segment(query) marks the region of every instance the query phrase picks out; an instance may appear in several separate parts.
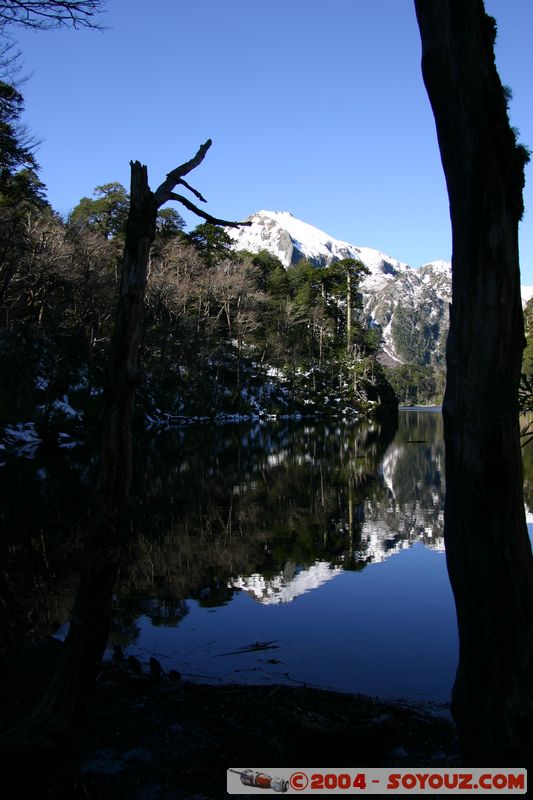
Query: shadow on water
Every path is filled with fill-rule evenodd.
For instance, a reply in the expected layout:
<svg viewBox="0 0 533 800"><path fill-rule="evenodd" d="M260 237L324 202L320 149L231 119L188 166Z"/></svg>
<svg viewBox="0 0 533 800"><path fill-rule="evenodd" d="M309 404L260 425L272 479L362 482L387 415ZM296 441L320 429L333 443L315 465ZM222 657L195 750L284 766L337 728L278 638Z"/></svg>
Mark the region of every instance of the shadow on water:
<svg viewBox="0 0 533 800"><path fill-rule="evenodd" d="M226 680L297 680L349 690L391 694L417 694L418 677L405 677L414 656L426 672L435 672L427 652L442 662L442 675L435 675L419 690L423 696L447 696L455 651L453 616L442 557L443 469L442 420L439 413L400 411L397 434L376 422L290 421L220 426L191 426L147 436L138 444L130 539L117 588L113 640L144 657L157 650L166 667ZM69 613L94 461L89 451L72 450L5 465L2 514L9 536L3 544L9 567L1 589L10 635L5 646L12 648L50 631ZM264 639L280 641L272 653L239 654L242 647ZM446 617L449 635L434 643L430 629ZM222 652L237 650L237 655L221 658Z"/></svg>

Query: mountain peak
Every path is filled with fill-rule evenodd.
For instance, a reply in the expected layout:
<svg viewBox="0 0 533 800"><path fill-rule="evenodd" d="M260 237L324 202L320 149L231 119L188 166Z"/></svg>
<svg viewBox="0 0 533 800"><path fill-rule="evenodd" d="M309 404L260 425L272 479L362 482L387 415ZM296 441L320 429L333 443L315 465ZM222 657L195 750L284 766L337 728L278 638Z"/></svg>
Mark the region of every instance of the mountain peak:
<svg viewBox="0 0 533 800"><path fill-rule="evenodd" d="M283 210L271 211L262 209L251 216L249 219L258 216L264 216L272 218L281 218L286 217L295 218L293 213L289 211Z"/></svg>
<svg viewBox="0 0 533 800"><path fill-rule="evenodd" d="M364 279L365 287L376 289L399 273L409 269L407 265L379 251L370 248L357 246L345 241L339 240L316 227L297 218L290 211L277 211L261 210L247 218L252 223L250 227L237 229L231 228L226 231L235 243L235 248L255 252L266 250L278 257L284 266L289 267L304 259L320 268L346 258L361 260L369 269L371 274Z"/></svg>

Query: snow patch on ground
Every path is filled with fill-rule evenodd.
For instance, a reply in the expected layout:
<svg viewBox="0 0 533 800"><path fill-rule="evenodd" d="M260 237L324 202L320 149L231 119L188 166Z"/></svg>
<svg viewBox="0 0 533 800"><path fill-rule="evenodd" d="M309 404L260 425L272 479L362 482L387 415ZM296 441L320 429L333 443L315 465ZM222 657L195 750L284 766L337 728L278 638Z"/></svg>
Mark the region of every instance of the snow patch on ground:
<svg viewBox="0 0 533 800"><path fill-rule="evenodd" d="M4 435L5 449L13 454L29 458L34 458L37 449L42 441L36 431L34 422L29 422L25 423L21 422L11 426L4 427Z"/></svg>

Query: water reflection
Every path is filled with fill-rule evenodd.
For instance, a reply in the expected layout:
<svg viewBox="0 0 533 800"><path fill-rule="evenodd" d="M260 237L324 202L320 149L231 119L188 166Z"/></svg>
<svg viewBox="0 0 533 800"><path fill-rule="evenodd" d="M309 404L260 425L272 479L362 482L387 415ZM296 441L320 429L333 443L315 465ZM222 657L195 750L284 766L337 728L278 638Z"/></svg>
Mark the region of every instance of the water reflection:
<svg viewBox="0 0 533 800"><path fill-rule="evenodd" d="M442 421L439 413L403 412L394 441L377 423L341 424L270 425L236 429L167 432L160 437L160 446L144 451L143 482L138 484L139 510L136 527L142 532L132 544L128 589L141 592L149 586L166 587L174 597L194 597L203 605L217 605L232 597L234 589L245 589L266 602L286 602L344 570L360 570L420 541L434 549L443 550L443 462ZM149 565L142 555L149 550Z"/></svg>
<svg viewBox="0 0 533 800"><path fill-rule="evenodd" d="M382 502L367 507L363 538L374 561L379 561L418 541L433 549L444 551L444 450L442 417L440 413L428 411L405 411L400 414L399 428L393 444L387 451L381 465L384 490Z"/></svg>
<svg viewBox="0 0 533 800"><path fill-rule="evenodd" d="M131 535L117 588L113 641L146 658L156 652L165 666L209 680L292 681L374 694L448 699L456 661L455 616L443 558L443 468L442 420L439 413L400 412L397 434L377 423L286 421L218 427L194 427L167 432L138 441L134 502L131 509ZM9 472L3 514L11 536L5 549L15 567L9 579L19 602L11 613L11 627L26 636L28 621L45 633L66 616L75 582L75 566L88 503L92 454L74 450L52 459L40 453L34 462L18 461ZM256 641L276 642L272 652L241 650Z"/></svg>
<svg viewBox="0 0 533 800"><path fill-rule="evenodd" d="M401 412L395 438L375 424L308 423L271 425L200 432L203 441L187 430L161 436L161 449L147 451L142 514L154 533L138 537L120 587L116 615L122 644L136 645L140 654L157 651L165 662L187 674L215 680L264 681L292 680L352 691L448 699L456 661L455 617L443 557L444 462L441 413ZM240 653L242 647L257 641L277 641L275 654ZM162 472L156 464L161 457L173 465ZM157 490L146 478L157 472ZM135 619L134 608L146 611Z"/></svg>

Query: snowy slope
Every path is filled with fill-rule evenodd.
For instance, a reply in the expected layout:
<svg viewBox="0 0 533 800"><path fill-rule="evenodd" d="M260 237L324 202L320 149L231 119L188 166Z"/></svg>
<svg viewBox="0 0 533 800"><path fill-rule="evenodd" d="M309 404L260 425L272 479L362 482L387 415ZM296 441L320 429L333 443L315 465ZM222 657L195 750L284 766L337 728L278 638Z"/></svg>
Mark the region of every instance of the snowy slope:
<svg viewBox="0 0 533 800"><path fill-rule="evenodd" d="M382 327L386 360L389 364L400 364L409 359L398 333L406 315L397 313L398 305L415 321L411 338L419 336L428 339L428 348L436 351L435 358L440 359L441 325L447 321L447 307L451 292L451 280L450 263L442 261L435 261L416 270L379 250L355 245L334 238L317 228L296 218L290 212L262 210L248 218L252 223L251 227L226 230L235 243L235 249L253 252L267 250L278 258L287 268L304 258L319 267L328 265L344 258L353 258L362 261L371 272L362 282L363 299L368 318ZM419 309L422 309L422 317L419 322Z"/></svg>
<svg viewBox="0 0 533 800"><path fill-rule="evenodd" d="M529 286L521 285L521 291L522 303L524 307L528 301L533 297L533 286Z"/></svg>
<svg viewBox="0 0 533 800"><path fill-rule="evenodd" d="M237 578L230 582L230 586L246 591L262 604L269 605L288 603L305 593L313 590L340 574L342 569L332 566L330 562L316 561L313 565L305 568L298 568L294 565L287 564L285 570L272 578L266 579L263 575L256 573L246 577L242 576Z"/></svg>
<svg viewBox="0 0 533 800"><path fill-rule="evenodd" d="M407 265L379 251L370 248L357 246L334 238L315 227L294 217L289 211L267 211L263 210L247 218L253 224L246 228L231 228L226 230L235 243L235 249L256 252L266 250L278 257L284 266L288 267L305 258L317 266L325 266L345 258L360 259L372 272L365 280L364 286L367 291L375 291L390 280L396 275L409 269Z"/></svg>
<svg viewBox="0 0 533 800"><path fill-rule="evenodd" d="M359 259L371 270L362 283L364 306L369 319L380 325L383 333L385 360L387 364L415 363L424 349L427 355L426 363L442 363L448 326L448 307L451 300L451 263L443 260L433 261L415 269L380 251L335 239L323 231L293 216L290 212L262 210L247 218L253 223L250 227L225 229L235 244L235 249L256 252L266 250L278 257L287 268L304 258L319 267L347 258ZM533 294L533 287L522 286L523 305ZM413 363L414 352L418 355Z"/></svg>

